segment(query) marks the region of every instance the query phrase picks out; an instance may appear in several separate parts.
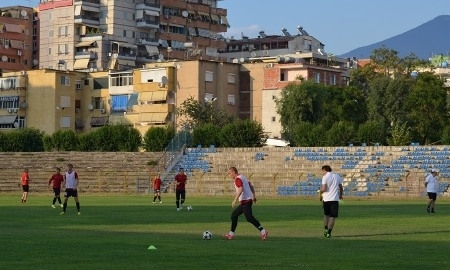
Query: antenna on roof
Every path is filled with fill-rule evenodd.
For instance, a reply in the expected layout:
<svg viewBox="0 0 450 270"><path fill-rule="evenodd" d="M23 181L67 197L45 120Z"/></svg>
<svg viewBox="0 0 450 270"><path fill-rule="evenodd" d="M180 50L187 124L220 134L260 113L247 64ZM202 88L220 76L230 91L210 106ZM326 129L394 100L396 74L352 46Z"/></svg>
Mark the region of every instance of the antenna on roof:
<svg viewBox="0 0 450 270"><path fill-rule="evenodd" d="M259 33L260 37L263 38L267 37L267 36L263 30L262 29Z"/></svg>

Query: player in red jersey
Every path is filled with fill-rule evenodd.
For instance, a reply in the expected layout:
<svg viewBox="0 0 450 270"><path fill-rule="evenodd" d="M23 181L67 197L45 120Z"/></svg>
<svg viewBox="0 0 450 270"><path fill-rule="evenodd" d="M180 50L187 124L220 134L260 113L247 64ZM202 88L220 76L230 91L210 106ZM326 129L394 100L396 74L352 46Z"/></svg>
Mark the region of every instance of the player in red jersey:
<svg viewBox="0 0 450 270"><path fill-rule="evenodd" d="M180 167L179 172L175 177L176 191L176 201L177 211L180 211L182 208L182 204L184 203L185 199L185 193L186 195L185 187L187 180L187 176L185 173L183 168L181 168Z"/></svg>
<svg viewBox="0 0 450 270"><path fill-rule="evenodd" d="M231 215L231 220L232 220L230 232L224 235L224 239L232 240L234 236L238 223L238 219L241 214L245 216L247 221L260 231L262 241L266 239L268 235L268 231L264 229L258 220L253 216L252 209L252 204L256 202L256 198L254 188L248 180L244 175L238 173L237 167L230 167L228 171L229 176L234 180L234 184L236 192L233 200L231 205L234 209ZM234 207L237 201L239 204L235 209Z"/></svg>
<svg viewBox="0 0 450 270"><path fill-rule="evenodd" d="M48 183L49 187L52 182L53 182L53 188L54 196L51 207L54 208L55 208L55 203L57 199L61 207L63 207L60 196L61 186L63 182L64 181L63 176L60 172L60 168L56 168L55 173L49 178Z"/></svg>
<svg viewBox="0 0 450 270"><path fill-rule="evenodd" d="M25 168L21 176L21 183L23 192L21 202L24 203L27 201L27 198L29 190L29 183L30 179L29 176L29 172L28 168Z"/></svg>
<svg viewBox="0 0 450 270"><path fill-rule="evenodd" d="M159 173L153 180L153 186L154 194L153 203L155 203L157 197L159 199L159 203L163 203L162 202L160 194L161 183L162 183L161 179Z"/></svg>

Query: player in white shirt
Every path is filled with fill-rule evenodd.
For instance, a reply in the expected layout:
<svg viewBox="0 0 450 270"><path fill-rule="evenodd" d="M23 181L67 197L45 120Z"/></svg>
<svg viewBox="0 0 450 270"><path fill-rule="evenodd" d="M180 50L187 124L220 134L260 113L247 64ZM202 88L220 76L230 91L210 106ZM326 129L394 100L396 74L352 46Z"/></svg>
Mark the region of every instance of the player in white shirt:
<svg viewBox="0 0 450 270"><path fill-rule="evenodd" d="M331 238L331 233L335 223L335 219L338 217L339 207L339 200L342 199L343 194L342 179L338 174L334 173L329 165L322 166L322 171L323 175L322 180L320 191L321 200L323 201L324 220L324 237Z"/></svg>
<svg viewBox="0 0 450 270"><path fill-rule="evenodd" d="M427 205L427 212L430 213L435 213L435 203L437 198L438 186L438 177L437 179L438 172L434 167L431 171L431 174L428 175L425 180L425 185L427 192L429 200L428 204Z"/></svg>

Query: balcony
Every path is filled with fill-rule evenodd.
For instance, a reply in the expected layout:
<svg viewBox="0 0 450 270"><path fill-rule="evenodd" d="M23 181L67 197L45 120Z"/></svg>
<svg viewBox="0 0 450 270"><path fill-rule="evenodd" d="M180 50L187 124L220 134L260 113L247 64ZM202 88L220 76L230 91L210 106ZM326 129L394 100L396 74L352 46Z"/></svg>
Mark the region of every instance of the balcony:
<svg viewBox="0 0 450 270"><path fill-rule="evenodd" d="M74 17L74 23L77 24L82 24L93 25L97 26L100 25L99 17L90 16L84 15L77 15L75 16Z"/></svg>
<svg viewBox="0 0 450 270"><path fill-rule="evenodd" d="M158 40L159 39L151 38L140 38L142 39L137 39L137 43L140 45L150 45L157 46L159 45Z"/></svg>
<svg viewBox="0 0 450 270"><path fill-rule="evenodd" d="M136 20L136 26L139 28L159 29L159 23L157 21L141 18Z"/></svg>
<svg viewBox="0 0 450 270"><path fill-rule="evenodd" d="M91 51L80 51L75 53L75 59L97 59L98 57L97 52Z"/></svg>

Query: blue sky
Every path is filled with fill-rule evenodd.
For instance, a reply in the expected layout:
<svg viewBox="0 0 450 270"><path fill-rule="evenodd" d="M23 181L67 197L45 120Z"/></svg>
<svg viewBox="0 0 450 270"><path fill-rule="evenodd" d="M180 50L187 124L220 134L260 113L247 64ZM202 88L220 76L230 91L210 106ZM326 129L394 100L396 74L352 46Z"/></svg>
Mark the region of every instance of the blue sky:
<svg viewBox="0 0 450 270"><path fill-rule="evenodd" d="M362 0L323 0L319 1L293 0L224 0L219 2L219 7L228 9L228 19L231 26L225 34L226 37L240 37L242 33L250 38L258 36L259 31L264 30L267 35L282 35L281 28L286 28L292 34L296 34L298 25L302 26L310 34L325 44L325 50L336 55L343 54L353 49L387 39L416 27L440 15L450 15L450 0L442 0L421 1L417 0L378 0L374 1ZM36 0L0 0L0 6L17 5L34 6L40 1Z"/></svg>

